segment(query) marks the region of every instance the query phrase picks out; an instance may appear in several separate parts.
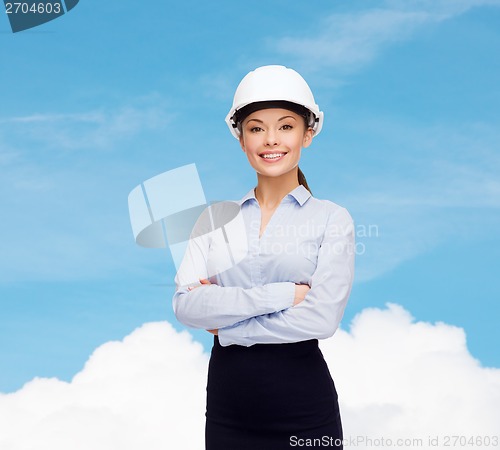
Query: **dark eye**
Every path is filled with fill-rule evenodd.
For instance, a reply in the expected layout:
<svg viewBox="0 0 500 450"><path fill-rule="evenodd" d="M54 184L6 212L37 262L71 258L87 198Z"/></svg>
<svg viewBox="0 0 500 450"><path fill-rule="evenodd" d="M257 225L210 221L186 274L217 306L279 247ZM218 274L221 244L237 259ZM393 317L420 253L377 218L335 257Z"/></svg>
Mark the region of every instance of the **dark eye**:
<svg viewBox="0 0 500 450"><path fill-rule="evenodd" d="M282 127L283 130L289 130L293 129L293 126L289 124L284 124Z"/></svg>
<svg viewBox="0 0 500 450"><path fill-rule="evenodd" d="M250 130L250 132L255 133L263 130L261 129L263 128L261 128L257 126L253 127Z"/></svg>

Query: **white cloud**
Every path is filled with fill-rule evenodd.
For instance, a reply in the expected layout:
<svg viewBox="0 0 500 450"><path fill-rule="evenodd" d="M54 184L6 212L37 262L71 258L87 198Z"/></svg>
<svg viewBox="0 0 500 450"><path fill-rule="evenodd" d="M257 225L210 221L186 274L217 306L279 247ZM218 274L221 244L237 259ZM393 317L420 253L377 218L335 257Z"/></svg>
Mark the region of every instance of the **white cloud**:
<svg viewBox="0 0 500 450"><path fill-rule="evenodd" d="M144 130L162 129L174 116L166 110L166 105L139 105L138 106L128 105L113 109L99 109L78 113L35 113L24 116L19 116L0 119L0 127L7 125L11 139L17 142L24 142L27 137L34 140L37 146L44 144L56 149L108 149L120 142L131 137Z"/></svg>
<svg viewBox="0 0 500 450"><path fill-rule="evenodd" d="M414 10L425 11L439 18L445 19L465 12L470 9L475 7L500 5L500 0L385 0L384 4L389 7L401 10Z"/></svg>
<svg viewBox="0 0 500 450"><path fill-rule="evenodd" d="M34 379L16 393L0 396L0 449L5 450L89 450L123 450L144 448L150 450L170 448L192 450L202 447L203 441L204 411L207 357L199 343L193 342L188 332L178 333L167 323L147 323L120 342L108 342L97 349L80 372L68 383L53 379Z"/></svg>
<svg viewBox="0 0 500 450"><path fill-rule="evenodd" d="M5 450L89 450L184 449L195 450L203 448L206 381L208 356L187 332L178 333L167 323L147 323L120 342L109 342L98 348L81 371L68 383L53 379L34 379L17 392L0 396L0 449ZM321 347L336 383L339 394L345 437L355 439L367 437L372 439L425 438L430 435L456 434L460 435L495 434L500 418L500 369L483 368L468 352L463 330L443 323L433 324L413 321L409 313L398 305L389 305L387 310L366 309L355 318L350 331L339 330L333 339L321 341ZM358 445L359 449L373 447Z"/></svg>
<svg viewBox="0 0 500 450"><path fill-rule="evenodd" d="M371 62L378 54L383 44L401 39L406 36L417 26L428 21L429 17L427 13L387 10L372 10L354 14L334 14L325 19L321 27L323 31L318 35L310 38L284 37L276 43L277 49L280 53L298 56L303 66L318 69L329 67L344 71L352 71L367 63Z"/></svg>
<svg viewBox="0 0 500 450"><path fill-rule="evenodd" d="M389 304L387 309L366 309L355 318L349 332L340 330L334 339L324 341L321 346L334 377L341 401L346 436L368 436L374 438L423 438L425 445L428 436L440 436L442 449L444 435L496 435L500 421L500 369L484 368L467 350L465 333L462 329L442 323L433 324L422 322L414 322L410 314L399 305Z"/></svg>
<svg viewBox="0 0 500 450"><path fill-rule="evenodd" d="M321 31L310 36L290 36L281 38L274 46L278 52L298 59L296 65L308 70L319 71L324 68L330 68L342 73L356 71L376 58L386 45L409 38L417 30L423 26L440 22L461 14L474 7L489 5L500 5L500 0L389 0L382 3L379 8L363 10L357 13L335 14L329 15L317 26Z"/></svg>

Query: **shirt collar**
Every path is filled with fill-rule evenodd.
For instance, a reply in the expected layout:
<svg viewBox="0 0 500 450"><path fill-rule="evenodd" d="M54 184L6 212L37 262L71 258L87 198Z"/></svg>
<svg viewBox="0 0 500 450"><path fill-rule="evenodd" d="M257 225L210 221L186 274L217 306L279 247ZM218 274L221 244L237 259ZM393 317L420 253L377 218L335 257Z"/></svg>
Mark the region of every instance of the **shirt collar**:
<svg viewBox="0 0 500 450"><path fill-rule="evenodd" d="M294 198L298 203L301 207L311 196L311 194L303 185L299 185L291 191L284 197L290 199ZM239 202L240 206L247 201L253 199L257 202L255 195L254 188L252 188Z"/></svg>

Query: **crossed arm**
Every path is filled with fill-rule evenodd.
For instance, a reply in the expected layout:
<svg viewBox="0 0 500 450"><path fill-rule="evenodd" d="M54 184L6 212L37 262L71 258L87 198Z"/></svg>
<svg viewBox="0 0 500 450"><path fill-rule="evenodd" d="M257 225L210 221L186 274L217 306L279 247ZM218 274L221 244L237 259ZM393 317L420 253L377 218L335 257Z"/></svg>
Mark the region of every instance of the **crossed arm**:
<svg viewBox="0 0 500 450"><path fill-rule="evenodd" d="M296 284L295 288L294 301L292 306L295 306L304 300L305 296L310 289L309 285ZM200 279L200 286L188 287L189 291L196 288L204 285L208 285L213 284L207 279ZM218 329L208 329L207 331L215 335L218 335Z"/></svg>
<svg viewBox="0 0 500 450"><path fill-rule="evenodd" d="M340 208L330 215L324 237L318 253L317 267L308 285L296 285L290 282L273 283L248 289L233 287L221 287L209 282L206 270L206 264L190 268L203 275L200 278L201 285L193 286L178 290L174 296L174 310L179 320L186 325L205 329L214 334L218 334L220 345L225 346L234 344L248 346L258 343L274 343L295 342L314 338L323 339L333 335L341 320L351 290L354 273L354 225L351 217L345 208ZM204 259L187 257L186 261L201 261ZM196 250L199 254L206 246L201 245ZM194 251L196 247L190 246L188 251Z"/></svg>

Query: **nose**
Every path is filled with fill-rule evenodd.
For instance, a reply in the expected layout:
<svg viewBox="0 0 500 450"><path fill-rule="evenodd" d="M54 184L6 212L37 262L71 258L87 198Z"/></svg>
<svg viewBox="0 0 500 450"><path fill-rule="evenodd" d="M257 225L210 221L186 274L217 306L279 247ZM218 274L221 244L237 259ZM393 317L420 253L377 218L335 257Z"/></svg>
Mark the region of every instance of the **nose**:
<svg viewBox="0 0 500 450"><path fill-rule="evenodd" d="M275 146L279 145L279 141L278 134L275 130L269 129L266 134L266 138L265 145L268 146Z"/></svg>

